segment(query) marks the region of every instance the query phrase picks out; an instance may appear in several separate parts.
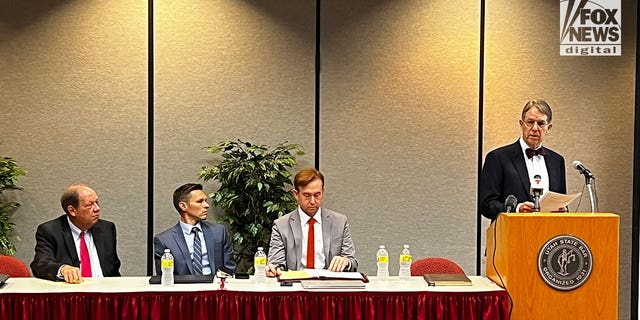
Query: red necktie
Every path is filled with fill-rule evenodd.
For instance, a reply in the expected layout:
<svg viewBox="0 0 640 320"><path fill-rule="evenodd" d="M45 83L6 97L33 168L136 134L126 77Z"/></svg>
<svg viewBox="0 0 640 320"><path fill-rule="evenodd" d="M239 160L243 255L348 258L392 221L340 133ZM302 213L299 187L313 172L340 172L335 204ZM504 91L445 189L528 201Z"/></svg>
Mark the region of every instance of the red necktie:
<svg viewBox="0 0 640 320"><path fill-rule="evenodd" d="M314 227L315 221L312 217L308 223L308 232L307 253L306 257L307 259L306 268L311 269L315 268L314 267L314 259L315 255L314 244Z"/></svg>
<svg viewBox="0 0 640 320"><path fill-rule="evenodd" d="M85 233L81 231L80 238L80 259L81 273L82 277L92 277L91 265L90 258L87 246L84 237Z"/></svg>

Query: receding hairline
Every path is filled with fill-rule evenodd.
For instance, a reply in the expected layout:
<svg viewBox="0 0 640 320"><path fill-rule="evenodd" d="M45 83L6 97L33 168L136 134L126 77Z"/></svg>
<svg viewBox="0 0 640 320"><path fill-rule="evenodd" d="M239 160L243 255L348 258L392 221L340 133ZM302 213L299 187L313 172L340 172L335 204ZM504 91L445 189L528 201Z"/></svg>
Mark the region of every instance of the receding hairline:
<svg viewBox="0 0 640 320"><path fill-rule="evenodd" d="M60 202L64 212L68 214L68 206L70 205L76 209L79 205L81 192L89 190L96 194L96 191L88 185L83 183L76 183L67 187L64 191L60 199Z"/></svg>

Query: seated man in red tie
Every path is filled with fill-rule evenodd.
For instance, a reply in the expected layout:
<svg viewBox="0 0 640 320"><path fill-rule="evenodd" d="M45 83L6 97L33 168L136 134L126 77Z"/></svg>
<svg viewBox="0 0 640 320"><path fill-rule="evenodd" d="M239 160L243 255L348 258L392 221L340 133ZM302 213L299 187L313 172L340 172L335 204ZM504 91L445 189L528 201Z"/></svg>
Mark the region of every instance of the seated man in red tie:
<svg viewBox="0 0 640 320"><path fill-rule="evenodd" d="M154 249L156 274L161 275L161 257L165 249L169 248L174 258L174 275L210 275L223 267L232 272L236 270L236 264L233 259L233 251L227 230L224 225L205 221L208 215L208 198L201 184L188 183L179 187L174 191L173 198L174 206L180 216L179 222L172 227L160 233L154 237Z"/></svg>
<svg viewBox="0 0 640 320"><path fill-rule="evenodd" d="M279 275L283 269L293 270L312 269L326 269L336 272L357 270L358 262L355 256L355 249L351 236L348 221L345 215L335 212L321 206L324 192L324 176L314 168L306 168L298 172L295 176L293 193L298 203L298 208L275 221L272 229L266 274L271 277Z"/></svg>
<svg viewBox="0 0 640 320"><path fill-rule="evenodd" d="M495 220L500 212L505 212L505 200L510 195L514 195L517 199L516 212L532 212L534 208L533 196L531 194L531 184L540 186L544 193L551 191L566 194L566 185L565 162L563 156L541 145L544 138L552 128L552 111L549 105L543 100L530 100L523 108L519 122L522 135L518 140L511 144L495 149L487 154L480 179L479 200L479 212L488 219ZM565 211L564 207L553 211Z"/></svg>
<svg viewBox="0 0 640 320"><path fill-rule="evenodd" d="M81 184L75 184L68 187L64 192L61 198L61 205L66 214L38 226L36 233L36 242L34 259L30 266L35 277L51 280L63 280L69 283L81 283L84 278L92 278L116 276L120 276L119 269L121 265L116 248L116 232L115 225L111 222L100 219L100 212L99 199L95 191L87 185Z"/></svg>

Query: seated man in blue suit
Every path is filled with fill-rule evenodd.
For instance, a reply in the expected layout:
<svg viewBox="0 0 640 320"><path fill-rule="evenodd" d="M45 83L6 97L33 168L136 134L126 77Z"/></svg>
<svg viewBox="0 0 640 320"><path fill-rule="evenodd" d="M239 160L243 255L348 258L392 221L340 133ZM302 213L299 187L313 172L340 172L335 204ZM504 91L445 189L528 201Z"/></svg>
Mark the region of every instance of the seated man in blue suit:
<svg viewBox="0 0 640 320"><path fill-rule="evenodd" d="M173 227L159 234L154 237L154 249L156 273L161 275L161 257L165 249L169 248L174 258L174 274L179 275L201 274L206 275L214 273L222 266L234 272L237 264L233 261L233 252L227 230L223 225L204 221L207 217L209 205L207 201L207 196L203 189L202 185L189 183L179 187L175 191L173 197L174 206L181 217L179 222Z"/></svg>

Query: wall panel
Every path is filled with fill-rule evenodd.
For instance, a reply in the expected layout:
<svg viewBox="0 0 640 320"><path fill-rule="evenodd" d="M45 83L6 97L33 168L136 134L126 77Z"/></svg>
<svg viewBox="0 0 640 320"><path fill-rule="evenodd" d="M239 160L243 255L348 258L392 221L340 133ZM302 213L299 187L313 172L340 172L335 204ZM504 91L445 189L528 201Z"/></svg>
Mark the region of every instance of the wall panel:
<svg viewBox="0 0 640 320"><path fill-rule="evenodd" d="M29 264L34 257L35 231L38 224L63 214L59 200L63 191L70 183L83 182L93 186L101 199L101 218L117 223L118 245L124 275L145 275L145 266L135 262L145 255L145 248L138 245L144 238L146 227L146 140L147 78L146 67L146 1L123 1L44 1L4 2L0 7L0 128L0 155L13 157L30 173L19 181L24 190L14 195L23 205L15 214L16 234L22 240L17 242L17 257Z"/></svg>
<svg viewBox="0 0 640 320"><path fill-rule="evenodd" d="M479 4L466 1L323 1L322 14L321 55L322 59L321 87L320 168L326 176L326 205L348 215L362 271L375 275L375 255L379 244L386 244L391 256L390 272L396 275L399 267L397 259L403 244L410 244L414 259L429 256L446 256L456 261L469 273L474 273L476 187L478 111Z"/></svg>
<svg viewBox="0 0 640 320"><path fill-rule="evenodd" d="M484 155L495 147L514 142L521 133L518 122L522 108L528 99L540 98L548 101L553 109L553 127L543 144L565 156L569 193L583 192L584 196L578 208L577 200L569 209L573 211L590 211L588 192L583 188L584 179L571 165L574 160L579 160L595 174L601 212L614 212L620 214L620 276L619 313L621 319L628 318L629 306L631 255L631 236L633 128L636 31L636 5L631 1L623 1L622 38L622 56L612 57L567 57L559 55L559 1L511 1L487 0L486 23L484 142Z"/></svg>
<svg viewBox="0 0 640 320"><path fill-rule="evenodd" d="M155 164L154 207L155 233L173 226L179 217L172 205L172 193L181 184L197 181L198 170L208 163L209 156L202 148L224 140L243 139L255 143L273 145L285 141L303 145L308 154L299 160L300 166L312 166L314 145L314 87L315 3L309 1L292 3L285 1L157 1L156 5L155 123ZM218 186L213 182L204 185L207 192L214 192Z"/></svg>

